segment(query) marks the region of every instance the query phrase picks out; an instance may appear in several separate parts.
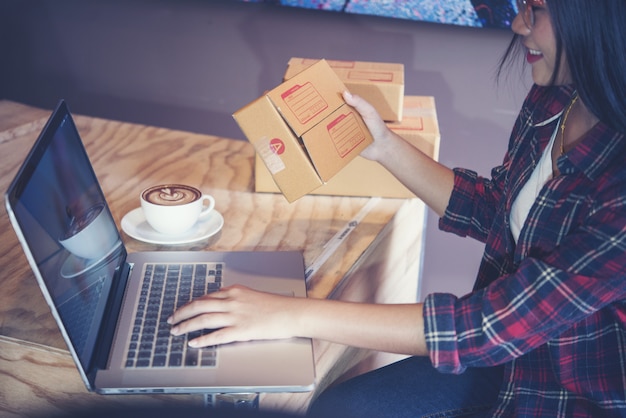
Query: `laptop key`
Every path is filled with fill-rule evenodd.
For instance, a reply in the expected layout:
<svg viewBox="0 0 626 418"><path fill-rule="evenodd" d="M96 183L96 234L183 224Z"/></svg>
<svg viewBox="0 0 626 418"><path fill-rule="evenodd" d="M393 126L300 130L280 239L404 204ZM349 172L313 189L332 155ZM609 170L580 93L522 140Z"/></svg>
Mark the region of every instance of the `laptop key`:
<svg viewBox="0 0 626 418"><path fill-rule="evenodd" d="M188 348L186 352L185 359L185 365L188 366L197 366L198 364L198 359L199 349Z"/></svg>
<svg viewBox="0 0 626 418"><path fill-rule="evenodd" d="M177 353L172 352L170 355L169 361L168 365L171 367L180 367L182 364L182 352L175 352Z"/></svg>
<svg viewBox="0 0 626 418"><path fill-rule="evenodd" d="M215 367L217 363L217 352L216 347L200 349L195 349L188 346L188 341L208 332L207 330L194 332L184 336L171 336L166 320L175 309L202 295L219 290L221 284L223 267L223 263L200 263L183 265L169 264L161 264L146 266L140 296L140 306L135 317L132 337L127 353L126 367Z"/></svg>
<svg viewBox="0 0 626 418"><path fill-rule="evenodd" d="M163 367L165 366L167 361L167 357L164 355L156 355L153 360L153 367Z"/></svg>

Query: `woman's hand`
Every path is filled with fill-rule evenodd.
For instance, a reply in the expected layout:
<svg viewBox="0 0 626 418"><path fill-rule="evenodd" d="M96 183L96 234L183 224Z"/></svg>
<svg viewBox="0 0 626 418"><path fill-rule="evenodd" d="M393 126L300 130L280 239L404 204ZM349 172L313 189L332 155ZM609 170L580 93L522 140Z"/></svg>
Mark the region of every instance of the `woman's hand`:
<svg viewBox="0 0 626 418"><path fill-rule="evenodd" d="M426 351L423 335L422 304L399 304L385 305L345 302L324 299L288 297L260 292L241 286L233 286L197 299L177 310L167 321L172 325L171 334L179 335L204 329L216 330L189 342L192 347L201 347L243 341L297 337L316 338L353 346L398 353L423 355Z"/></svg>
<svg viewBox="0 0 626 418"><path fill-rule="evenodd" d="M359 96L353 95L346 90L343 94L345 102L356 109L362 118L374 139L374 143L361 152L361 156L371 160L379 161L382 157L382 154L385 150L385 143L389 141L389 137L395 134L390 130L372 105Z"/></svg>
<svg viewBox="0 0 626 418"><path fill-rule="evenodd" d="M361 156L381 164L402 183L440 216L443 216L454 186L454 172L435 161L430 157L389 129L373 106L360 97L345 91L343 94L344 100L360 114L374 139L373 143L361 152Z"/></svg>
<svg viewBox="0 0 626 418"><path fill-rule="evenodd" d="M168 319L168 323L173 325L171 332L174 336L204 329L216 329L211 333L192 340L189 344L194 347L201 347L240 341L289 338L295 336L296 325L296 305L303 299L260 292L241 286L232 286L196 299L179 309Z"/></svg>

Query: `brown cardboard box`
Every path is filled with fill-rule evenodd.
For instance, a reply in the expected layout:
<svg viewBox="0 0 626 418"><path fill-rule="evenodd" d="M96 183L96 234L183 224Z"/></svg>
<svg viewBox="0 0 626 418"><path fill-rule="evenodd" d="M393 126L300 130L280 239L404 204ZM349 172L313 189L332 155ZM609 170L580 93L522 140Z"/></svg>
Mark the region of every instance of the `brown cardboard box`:
<svg viewBox="0 0 626 418"><path fill-rule="evenodd" d="M261 160L270 177L269 181L283 193L290 203L306 194L328 181L372 142L371 136L358 113L344 102L341 94L346 88L326 61L322 60L237 111L232 115L248 139L254 146L257 152L257 161Z"/></svg>
<svg viewBox="0 0 626 418"><path fill-rule="evenodd" d="M436 110L435 99L431 96L404 96L404 116L402 122L388 122L387 126L423 152L437 160L439 156L440 134Z"/></svg>
<svg viewBox="0 0 626 418"><path fill-rule="evenodd" d="M373 105L384 120L389 121L401 121L403 116L404 78L404 64L356 61L347 61L327 60L329 64L350 91L354 94L360 95ZM297 58L290 58L283 80L287 80L319 60L316 59Z"/></svg>
<svg viewBox="0 0 626 418"><path fill-rule="evenodd" d="M311 194L341 195L354 196L376 196L398 198L410 198L415 196L381 165L375 162L367 160L361 157L357 157L327 183L311 192ZM440 136L434 98L429 96L405 96L404 115L403 122L387 123L391 129L413 145L434 159L438 159ZM261 159L257 156L255 167L255 186L257 192L278 192L279 190Z"/></svg>

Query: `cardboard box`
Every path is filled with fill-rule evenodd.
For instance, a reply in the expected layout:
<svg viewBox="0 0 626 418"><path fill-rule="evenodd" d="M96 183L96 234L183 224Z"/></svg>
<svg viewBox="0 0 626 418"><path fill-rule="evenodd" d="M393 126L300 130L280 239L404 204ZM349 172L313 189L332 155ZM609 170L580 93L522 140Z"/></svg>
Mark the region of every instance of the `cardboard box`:
<svg viewBox="0 0 626 418"><path fill-rule="evenodd" d="M436 110L435 98L431 96L404 96L404 116L402 122L388 122L387 126L406 140L426 154L436 160L439 158L440 134Z"/></svg>
<svg viewBox="0 0 626 418"><path fill-rule="evenodd" d="M311 194L358 196L376 196L396 198L411 198L415 196L380 164L361 157L357 157L327 183L311 192ZM402 122L388 123L389 127L410 143L434 159L438 160L440 137L434 98L429 96L405 96L404 117ZM261 159L257 157L255 164L255 186L257 192L279 192L279 190Z"/></svg>
<svg viewBox="0 0 626 418"><path fill-rule="evenodd" d="M270 178L290 203L326 183L372 142L372 138L359 114L344 102L341 94L346 88L325 60L321 60L233 114L234 118L248 139L252 143Z"/></svg>
<svg viewBox="0 0 626 418"><path fill-rule="evenodd" d="M401 121L403 116L404 78L404 65L397 63L389 63L354 61L347 61L327 60L329 64L352 93L359 95L364 98L373 105L384 120L389 121ZM289 79L315 63L317 59L297 58L290 58L284 77L284 81Z"/></svg>

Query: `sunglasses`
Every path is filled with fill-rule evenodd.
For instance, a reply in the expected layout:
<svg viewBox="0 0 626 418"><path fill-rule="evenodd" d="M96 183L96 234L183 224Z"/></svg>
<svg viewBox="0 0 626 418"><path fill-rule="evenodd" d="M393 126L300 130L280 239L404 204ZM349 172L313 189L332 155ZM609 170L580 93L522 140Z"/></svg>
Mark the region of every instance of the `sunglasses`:
<svg viewBox="0 0 626 418"><path fill-rule="evenodd" d="M533 27L535 22L534 7L545 7L546 1L544 0L516 0L517 7L518 13L522 15L523 20L525 24L529 29Z"/></svg>

